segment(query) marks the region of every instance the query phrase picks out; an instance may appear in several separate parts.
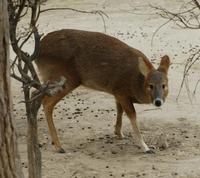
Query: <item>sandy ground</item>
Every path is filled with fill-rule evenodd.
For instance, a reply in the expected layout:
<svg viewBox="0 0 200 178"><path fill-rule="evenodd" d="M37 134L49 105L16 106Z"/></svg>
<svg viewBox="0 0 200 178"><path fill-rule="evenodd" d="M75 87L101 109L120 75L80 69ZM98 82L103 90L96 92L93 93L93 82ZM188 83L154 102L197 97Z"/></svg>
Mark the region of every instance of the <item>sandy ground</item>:
<svg viewBox="0 0 200 178"><path fill-rule="evenodd" d="M54 119L63 147L66 151L65 155L56 153L51 143L45 118L42 109L39 111L38 125L42 156L42 173L44 178L102 178L113 177L118 178L122 177L131 178L137 177L154 178L160 177L165 178L177 177L178 178L200 178L200 122L199 118L200 112L199 107L200 87L194 98L192 95L192 104L189 100L186 90L184 88L177 103L176 100L182 77L182 72L184 67L183 63L189 55L189 49L193 47L198 48L200 38L199 31L191 30L182 30L171 24L163 27L155 37L151 48L151 40L153 33L160 25L166 21L157 15L148 5L151 4L168 8L175 11L179 9L183 2L182 0L152 0L147 2L138 0L103 0L99 1L91 0L57 0L55 1L51 0L46 3L43 8L56 6L61 7L65 6L85 10L95 10L100 9L107 13L110 17L106 21L107 33L120 39L135 48L139 49L151 59L157 67L162 55L168 54L172 62L169 73L169 82L170 92L167 100L165 104L160 110L151 105L135 105L142 133L147 144L156 146L156 154L150 155L143 154L135 142L131 135L132 131L129 121L125 114L123 121L123 131L125 135L124 140L117 140L113 134L116 112L113 97L107 94L80 87L64 98L56 107L54 114ZM99 16L83 14L67 11L44 13L40 18L39 25L40 32L45 33L55 30L65 28L71 28L104 32L103 24ZM12 87L14 102L14 111L16 127L23 168L25 175L27 175L26 132L26 124L24 106L20 101L23 100L20 84L12 80ZM192 91L199 76L200 64L196 63L192 70L193 72L189 78L189 83ZM163 148L164 140L169 144L168 148ZM31 51L31 44L29 44L25 47Z"/></svg>

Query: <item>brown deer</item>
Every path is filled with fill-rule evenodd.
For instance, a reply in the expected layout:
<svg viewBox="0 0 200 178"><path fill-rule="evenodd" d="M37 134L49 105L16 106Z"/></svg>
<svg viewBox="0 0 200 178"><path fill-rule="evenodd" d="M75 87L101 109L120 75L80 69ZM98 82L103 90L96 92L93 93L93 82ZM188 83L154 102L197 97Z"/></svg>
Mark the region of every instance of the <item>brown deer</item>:
<svg viewBox="0 0 200 178"><path fill-rule="evenodd" d="M61 76L66 78L67 80L63 91L52 97L45 96L43 103L44 111L46 116L51 137L57 151L63 153L64 149L61 147L53 121L52 115L54 106L66 95L77 87L81 85L111 94L115 97L117 108L117 118L114 133L120 138L124 137L121 131L122 123L122 118L123 110L127 114L140 145L144 152L149 153L155 153L145 143L137 125L136 112L133 103L145 104L152 103L159 108L163 104L168 93L168 81L167 74L170 63L169 57L166 55L162 58L158 69L155 69L146 56L141 52L131 47L119 40L115 38L101 33L84 31L78 30L67 29L49 33L41 40L39 56L35 61L38 67L41 77L44 82L51 81L58 81Z"/></svg>

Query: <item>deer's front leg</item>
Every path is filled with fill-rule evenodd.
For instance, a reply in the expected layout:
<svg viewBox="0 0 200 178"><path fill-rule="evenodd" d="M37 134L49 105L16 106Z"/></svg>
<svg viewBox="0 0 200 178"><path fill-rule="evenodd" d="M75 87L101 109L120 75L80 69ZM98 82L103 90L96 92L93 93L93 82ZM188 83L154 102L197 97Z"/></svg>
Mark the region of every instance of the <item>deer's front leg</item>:
<svg viewBox="0 0 200 178"><path fill-rule="evenodd" d="M139 144L145 153L153 153L155 152L149 149L149 148L144 141L139 129L136 118L136 112L134 107L132 103L130 98L120 97L118 97L118 101L121 105L122 107L125 111L127 115L130 120L132 127L136 135L137 141L138 139Z"/></svg>

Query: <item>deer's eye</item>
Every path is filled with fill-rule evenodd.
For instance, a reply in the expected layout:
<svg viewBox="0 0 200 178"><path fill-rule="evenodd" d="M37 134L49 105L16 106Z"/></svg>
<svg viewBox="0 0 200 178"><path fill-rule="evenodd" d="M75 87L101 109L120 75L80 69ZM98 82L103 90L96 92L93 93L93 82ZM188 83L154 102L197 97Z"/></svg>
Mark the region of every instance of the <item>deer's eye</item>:
<svg viewBox="0 0 200 178"><path fill-rule="evenodd" d="M152 91L154 87L152 84L151 85L150 83L149 87Z"/></svg>
<svg viewBox="0 0 200 178"><path fill-rule="evenodd" d="M164 84L163 83L162 88L165 89L166 85Z"/></svg>

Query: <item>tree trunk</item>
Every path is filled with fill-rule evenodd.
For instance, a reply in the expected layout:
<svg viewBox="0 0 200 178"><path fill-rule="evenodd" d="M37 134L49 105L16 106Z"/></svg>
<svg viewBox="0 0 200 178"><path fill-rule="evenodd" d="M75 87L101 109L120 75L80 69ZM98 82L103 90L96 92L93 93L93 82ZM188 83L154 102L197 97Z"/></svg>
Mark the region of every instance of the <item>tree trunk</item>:
<svg viewBox="0 0 200 178"><path fill-rule="evenodd" d="M24 177L22 171L17 147L16 136L12 121L13 117L12 113L13 109L12 108L12 104L10 92L10 70L9 65L10 67L9 58L9 31L7 7L7 1L5 0L1 0L0 3L0 178L22 178Z"/></svg>

